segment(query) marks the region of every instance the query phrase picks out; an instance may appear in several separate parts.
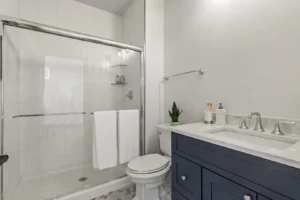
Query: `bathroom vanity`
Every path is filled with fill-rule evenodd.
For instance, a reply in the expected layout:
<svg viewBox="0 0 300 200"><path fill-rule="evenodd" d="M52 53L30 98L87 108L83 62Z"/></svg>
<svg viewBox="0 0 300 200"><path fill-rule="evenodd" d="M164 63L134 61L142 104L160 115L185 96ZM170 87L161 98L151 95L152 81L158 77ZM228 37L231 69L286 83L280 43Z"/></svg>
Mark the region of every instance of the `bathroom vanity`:
<svg viewBox="0 0 300 200"><path fill-rule="evenodd" d="M256 133L250 130L242 130L232 127L221 127L213 125L207 125L200 123L185 125L170 128L172 132L172 199L175 200L292 200L300 200L300 145L298 141L298 136L276 136L269 133Z"/></svg>

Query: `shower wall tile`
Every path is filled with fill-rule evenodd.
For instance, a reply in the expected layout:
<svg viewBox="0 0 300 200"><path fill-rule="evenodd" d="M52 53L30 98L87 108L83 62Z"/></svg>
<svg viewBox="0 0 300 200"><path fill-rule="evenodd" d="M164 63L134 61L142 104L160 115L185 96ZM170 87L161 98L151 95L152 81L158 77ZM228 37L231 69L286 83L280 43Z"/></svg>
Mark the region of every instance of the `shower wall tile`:
<svg viewBox="0 0 300 200"><path fill-rule="evenodd" d="M74 116L52 116L44 117L22 118L21 121L21 152L22 174L28 176L46 173L72 167L79 166L86 164L84 157L84 150L83 145L84 137L83 128L83 116L78 115Z"/></svg>
<svg viewBox="0 0 300 200"><path fill-rule="evenodd" d="M139 73L139 58L138 54L132 56L133 61L128 60L129 67L123 70L116 68L104 68L103 63L107 58L113 62L118 62L116 58L111 57L105 54L117 56L118 50L114 48L103 47L95 44L84 44L85 52L80 59L73 59L59 57L57 51L55 56L41 58L40 53L33 49L24 48L21 59L20 78L20 105L19 110L21 114L34 114L72 112L86 112L88 115L78 115L35 117L21 118L20 130L21 166L21 174L25 176L34 176L56 171L80 166L92 163L93 137L93 116L89 113L104 110L113 110L139 108L139 96L140 80L136 78ZM115 82L116 75L125 75L130 87L112 86L111 83ZM126 106L125 94L132 89L136 95L133 103ZM46 78L45 68L50 68L50 79ZM49 54L50 50L44 49L44 55ZM25 37L30 39L30 34ZM79 51L74 54L79 56ZM38 40L42 40L40 36ZM25 41L23 45L27 45Z"/></svg>
<svg viewBox="0 0 300 200"><path fill-rule="evenodd" d="M13 193L15 188L19 182L21 178L20 173L20 155L19 151L14 151L16 152L10 152L9 155L9 162L7 162L5 163L4 174L3 180L5 184L3 185L4 189L4 198L9 199L10 195L11 197Z"/></svg>
<svg viewBox="0 0 300 200"><path fill-rule="evenodd" d="M9 118L7 119L11 119L11 118L19 113L20 104L19 101L19 83L15 83L15 81L8 81L10 82L5 82L4 85L5 101L7 101L3 103L5 103L4 112L5 110L5 117Z"/></svg>
<svg viewBox="0 0 300 200"><path fill-rule="evenodd" d="M34 175L38 175L39 173L39 165L40 153L39 149L35 149L31 150L22 150L21 153L20 161L21 165L21 169L20 172L22 176Z"/></svg>
<svg viewBox="0 0 300 200"><path fill-rule="evenodd" d="M4 56L5 58L4 62L4 66L10 66L3 69L3 79L6 81L19 81L19 73L20 65L19 54L20 38L19 40L20 31L11 29L5 29L4 33L6 37L5 36L4 47L5 51L3 51Z"/></svg>
<svg viewBox="0 0 300 200"><path fill-rule="evenodd" d="M124 93L124 97L130 91L132 91L134 96L133 100L129 100L127 97L125 101L124 102L124 108L127 109L135 109L139 108L140 104L140 90L141 86L140 75L141 74L140 61L141 57L139 53L131 51L130 50L126 56L125 62L129 67L126 68L125 72L125 76L127 79L127 83L128 83L125 87Z"/></svg>
<svg viewBox="0 0 300 200"><path fill-rule="evenodd" d="M19 124L19 120L15 119L16 120L11 120L11 123L6 123L4 127L4 132L8 134L7 135L9 134L9 137L4 138L6 139L4 145L4 154L10 155L11 153L20 154L20 146L19 148L20 140L19 130L20 130Z"/></svg>

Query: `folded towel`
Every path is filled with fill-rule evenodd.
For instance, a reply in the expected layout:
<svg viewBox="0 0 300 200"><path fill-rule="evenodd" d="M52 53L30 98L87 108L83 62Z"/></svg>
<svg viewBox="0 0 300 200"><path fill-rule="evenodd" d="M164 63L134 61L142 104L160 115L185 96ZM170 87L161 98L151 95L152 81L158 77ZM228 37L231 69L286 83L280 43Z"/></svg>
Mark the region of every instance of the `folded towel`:
<svg viewBox="0 0 300 200"><path fill-rule="evenodd" d="M116 111L103 111L99 112L94 112L94 131L93 154L93 168L100 170L108 168L114 167L118 164L117 140L117 116Z"/></svg>
<svg viewBox="0 0 300 200"><path fill-rule="evenodd" d="M118 127L119 133L119 164L122 164L128 162L133 159L139 156L140 154L140 122L139 117L140 113L139 110L120 110L119 113Z"/></svg>

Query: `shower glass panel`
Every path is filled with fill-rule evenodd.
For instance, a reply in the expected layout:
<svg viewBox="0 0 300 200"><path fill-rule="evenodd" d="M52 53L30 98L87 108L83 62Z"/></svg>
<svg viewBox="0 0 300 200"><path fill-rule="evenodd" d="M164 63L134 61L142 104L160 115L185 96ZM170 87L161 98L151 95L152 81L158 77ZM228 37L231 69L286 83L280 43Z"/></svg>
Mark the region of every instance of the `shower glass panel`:
<svg viewBox="0 0 300 200"><path fill-rule="evenodd" d="M40 200L53 199L114 180L126 176L126 164L103 170L92 169L93 153L93 111L140 109L141 59L141 53L126 49L122 49L29 30L5 26L3 49L3 77L4 115L4 153L10 156L9 161L3 166L3 184L4 200L17 200L21 199Z"/></svg>

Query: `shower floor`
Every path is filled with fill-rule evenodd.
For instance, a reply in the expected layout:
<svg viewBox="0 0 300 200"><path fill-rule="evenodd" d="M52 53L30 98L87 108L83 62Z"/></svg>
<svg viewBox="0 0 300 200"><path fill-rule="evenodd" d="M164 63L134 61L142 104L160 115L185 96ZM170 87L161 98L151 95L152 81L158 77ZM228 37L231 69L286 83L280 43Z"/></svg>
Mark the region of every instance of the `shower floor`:
<svg viewBox="0 0 300 200"><path fill-rule="evenodd" d="M68 170L60 171L48 174L35 177L25 178L21 179L13 195L12 200L28 199L33 200L50 200L88 188L102 184L116 179L122 177L126 175L126 165L121 165L114 168L99 171L94 169L93 169L91 165L81 166L83 167L73 168ZM83 179L88 178L84 181L80 181L81 177Z"/></svg>

